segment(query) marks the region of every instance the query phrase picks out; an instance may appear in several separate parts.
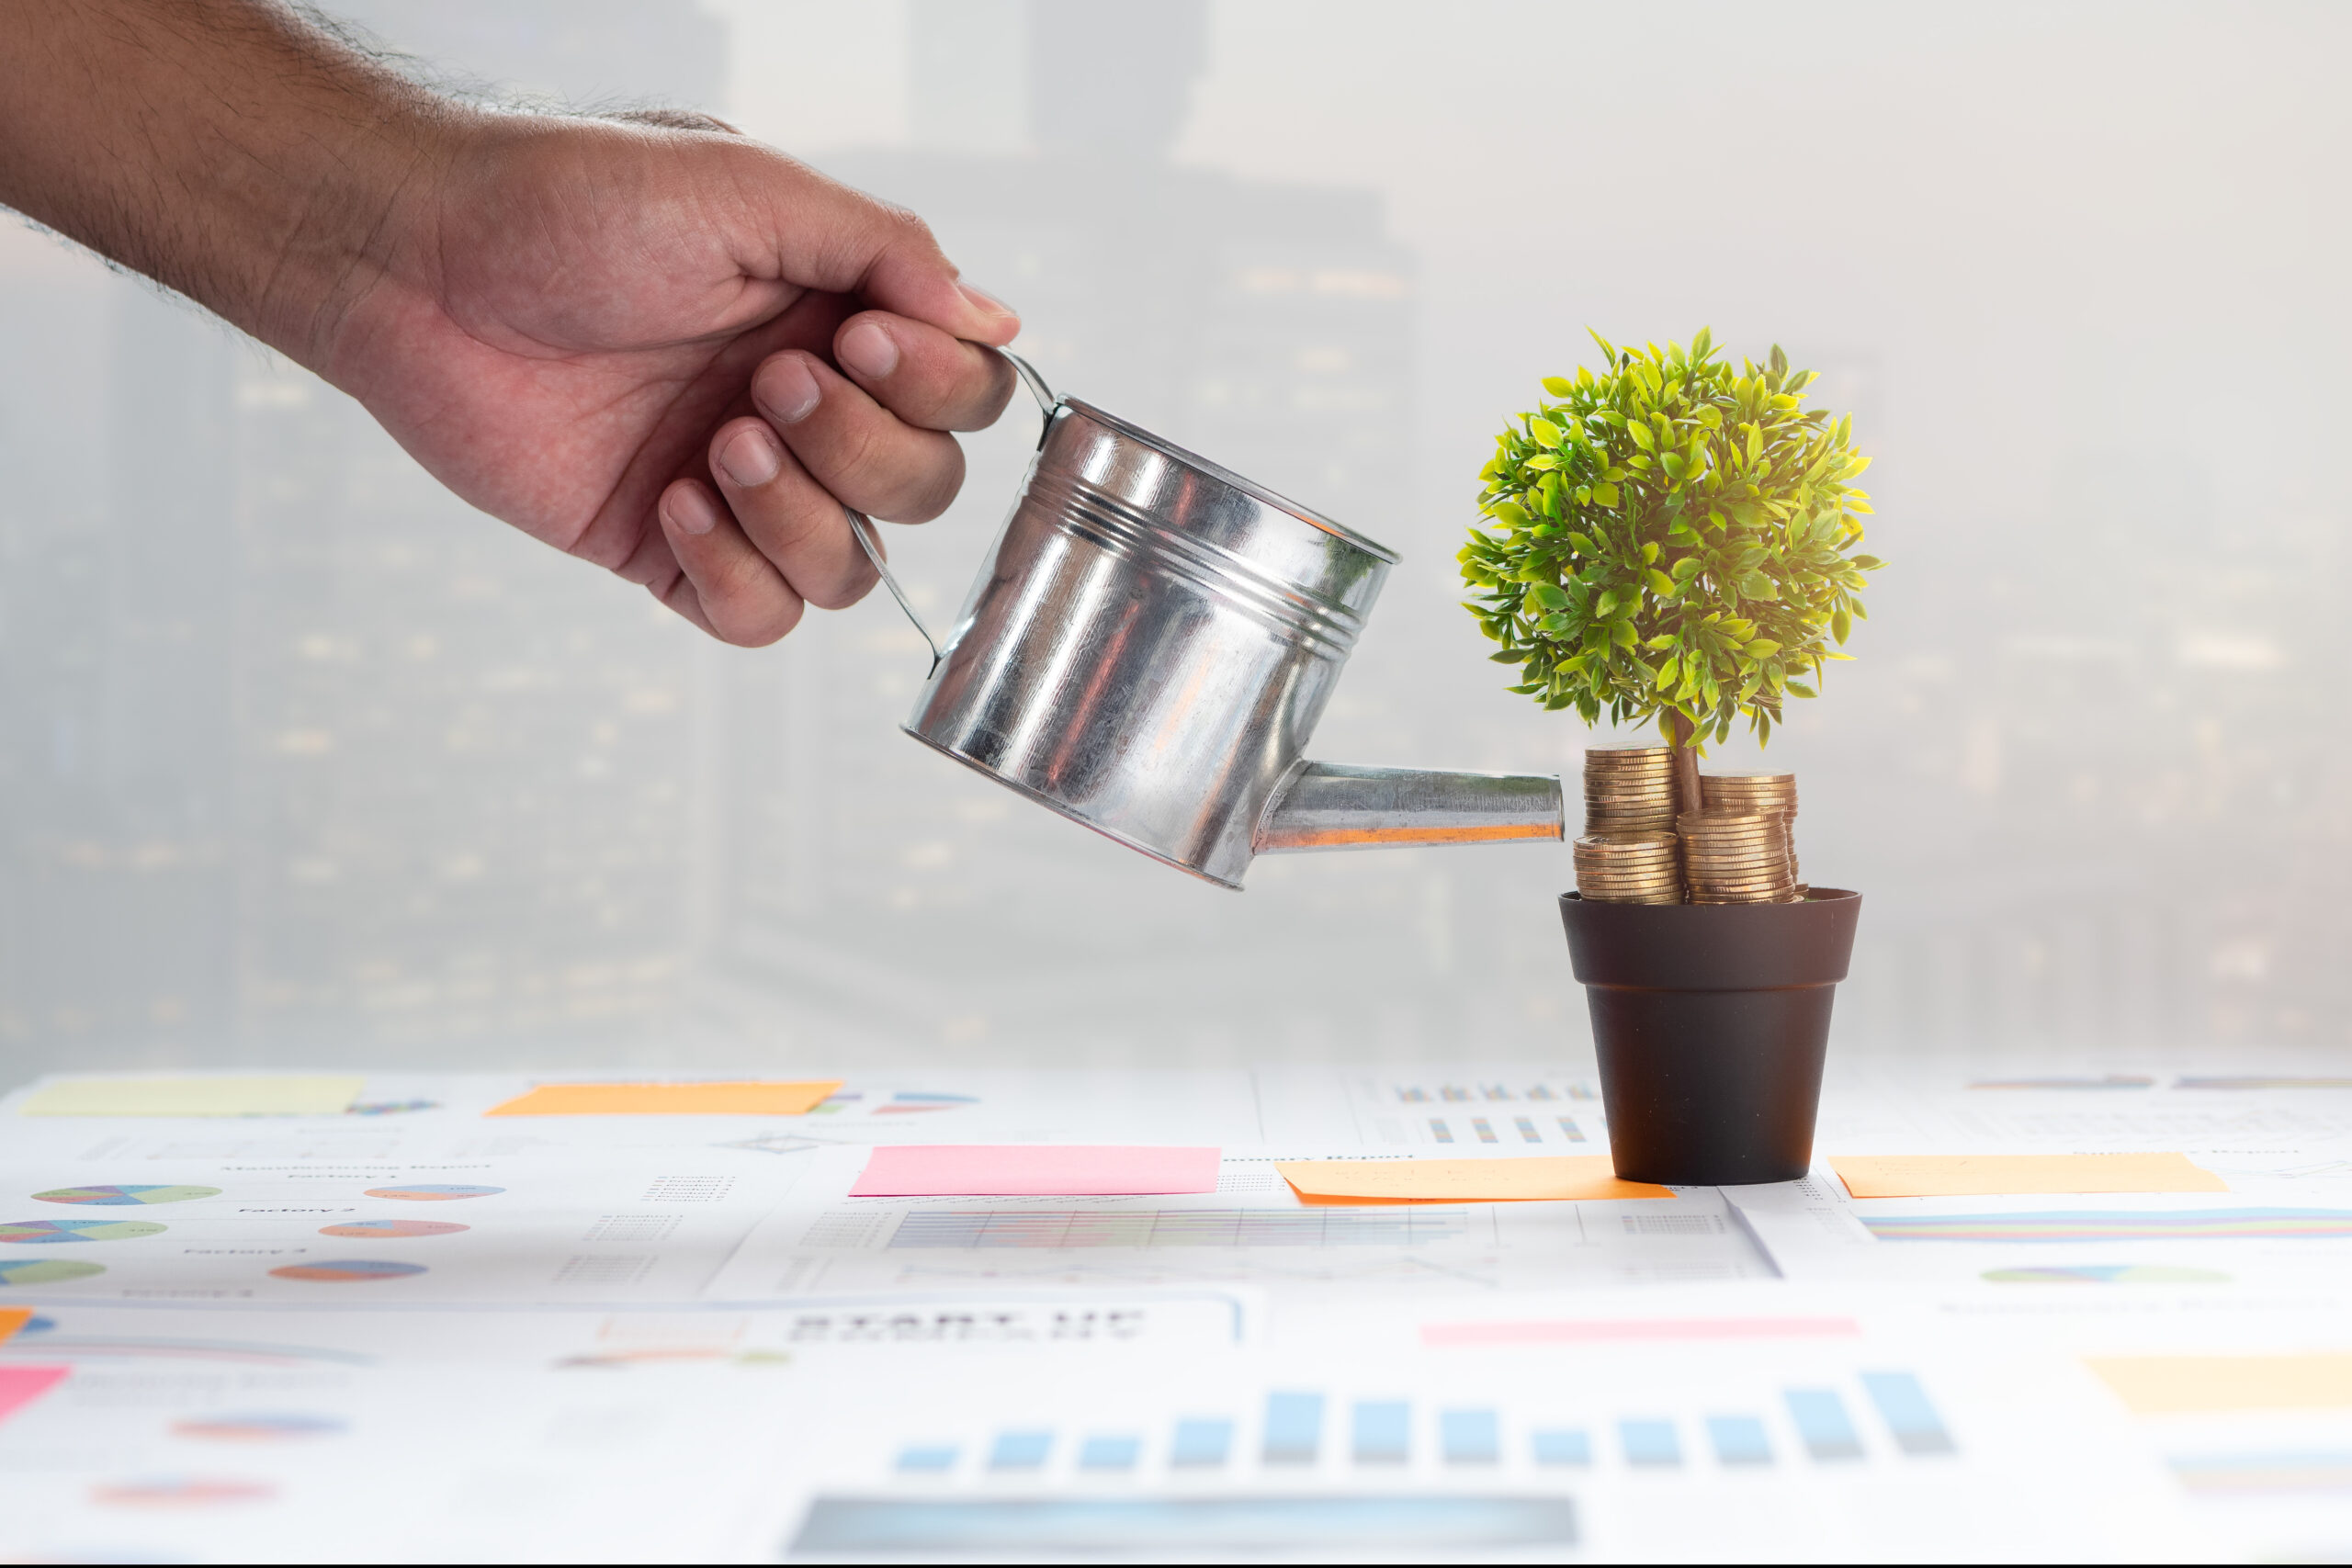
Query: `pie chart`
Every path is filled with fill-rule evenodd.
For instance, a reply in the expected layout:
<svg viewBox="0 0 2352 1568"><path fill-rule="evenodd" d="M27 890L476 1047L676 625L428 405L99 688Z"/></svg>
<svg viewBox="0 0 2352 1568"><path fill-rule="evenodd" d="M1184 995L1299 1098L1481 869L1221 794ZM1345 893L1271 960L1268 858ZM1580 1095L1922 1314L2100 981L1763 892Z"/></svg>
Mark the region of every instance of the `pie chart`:
<svg viewBox="0 0 2352 1568"><path fill-rule="evenodd" d="M403 1185L367 1190L364 1195L376 1198L413 1201L448 1201L492 1195L503 1192L503 1188L493 1186L430 1183Z"/></svg>
<svg viewBox="0 0 2352 1568"><path fill-rule="evenodd" d="M0 1260L0 1285L43 1285L87 1278L106 1272L102 1265L86 1261L62 1259L41 1259L28 1261Z"/></svg>
<svg viewBox="0 0 2352 1568"><path fill-rule="evenodd" d="M268 1271L272 1277L320 1282L362 1282L422 1274L426 1271L424 1266L401 1262L373 1260L335 1260L280 1267Z"/></svg>
<svg viewBox="0 0 2352 1568"><path fill-rule="evenodd" d="M186 1418L174 1423L171 1428L175 1436L210 1440L247 1442L273 1442L334 1436L346 1430L346 1423L332 1417L313 1415L265 1413L261 1414L227 1414Z"/></svg>
<svg viewBox="0 0 2352 1568"><path fill-rule="evenodd" d="M132 1239L163 1232L166 1226L151 1221L28 1221L0 1224L0 1243L38 1245Z"/></svg>
<svg viewBox="0 0 2352 1568"><path fill-rule="evenodd" d="M365 1238L415 1237L447 1235L467 1231L471 1227L463 1224L416 1220L378 1220L345 1223L322 1227L319 1234L326 1235Z"/></svg>
<svg viewBox="0 0 2352 1568"><path fill-rule="evenodd" d="M189 1185L96 1185L50 1190L31 1195L38 1201L57 1203L107 1206L168 1203L220 1196L221 1190L214 1187Z"/></svg>

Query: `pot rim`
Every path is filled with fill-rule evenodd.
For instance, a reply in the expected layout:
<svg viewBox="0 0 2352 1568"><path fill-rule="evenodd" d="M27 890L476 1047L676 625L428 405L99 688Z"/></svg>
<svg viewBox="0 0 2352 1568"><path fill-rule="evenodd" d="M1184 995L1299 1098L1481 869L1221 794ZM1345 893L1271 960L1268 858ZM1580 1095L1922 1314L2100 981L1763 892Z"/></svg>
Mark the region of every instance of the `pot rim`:
<svg viewBox="0 0 2352 1568"><path fill-rule="evenodd" d="M1619 903L1612 901L1586 901L1574 888L1558 896L1561 902L1589 903L1594 908L1641 908L1647 910L1679 909L1690 910L1745 910L1790 909L1817 903L1836 903L1862 897L1859 890L1813 886L1804 899L1793 903L1761 903L1693 904L1666 905Z"/></svg>

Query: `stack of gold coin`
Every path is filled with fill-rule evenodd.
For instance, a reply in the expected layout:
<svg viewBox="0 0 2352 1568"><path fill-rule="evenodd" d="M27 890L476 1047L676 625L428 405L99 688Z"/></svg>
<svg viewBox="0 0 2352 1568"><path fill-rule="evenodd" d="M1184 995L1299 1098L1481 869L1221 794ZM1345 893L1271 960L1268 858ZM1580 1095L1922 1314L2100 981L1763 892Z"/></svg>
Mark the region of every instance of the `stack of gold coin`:
<svg viewBox="0 0 2352 1568"><path fill-rule="evenodd" d="M1586 900L1615 903L1679 904L1683 901L1678 840L1672 832L1641 835L1585 836L1574 841L1577 890Z"/></svg>
<svg viewBox="0 0 2352 1568"><path fill-rule="evenodd" d="M1779 812L1683 814L1678 823L1692 904L1716 904L1793 901L1800 897L1789 852L1789 837L1784 816Z"/></svg>
<svg viewBox="0 0 2352 1568"><path fill-rule="evenodd" d="M1586 832L1590 837L1611 838L1673 833L1678 807L1669 747L1651 747L1587 750L1585 756Z"/></svg>
<svg viewBox="0 0 2352 1568"><path fill-rule="evenodd" d="M1751 771L1701 775L1702 808L1709 813L1781 812L1790 835L1789 862L1800 891L1805 889L1793 845L1793 826L1798 806L1794 773Z"/></svg>

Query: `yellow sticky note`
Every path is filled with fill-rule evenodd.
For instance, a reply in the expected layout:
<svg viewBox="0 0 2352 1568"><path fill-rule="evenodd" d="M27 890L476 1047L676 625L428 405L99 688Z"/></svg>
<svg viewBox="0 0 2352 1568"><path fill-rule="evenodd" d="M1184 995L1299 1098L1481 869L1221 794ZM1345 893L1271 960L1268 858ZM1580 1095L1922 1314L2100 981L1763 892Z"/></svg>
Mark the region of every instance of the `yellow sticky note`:
<svg viewBox="0 0 2352 1568"><path fill-rule="evenodd" d="M2184 1412L2215 1412L2352 1407L2352 1354L2162 1356L2088 1359L2086 1364L2107 1382L2136 1415L2154 1415Z"/></svg>
<svg viewBox="0 0 2352 1568"><path fill-rule="evenodd" d="M1607 1156L1472 1159L1362 1160L1277 1162L1276 1168L1302 1197L1310 1201L1568 1201L1670 1198L1673 1191L1665 1186L1618 1179Z"/></svg>
<svg viewBox="0 0 2352 1568"><path fill-rule="evenodd" d="M541 1085L485 1112L489 1116L671 1115L684 1114L803 1115L842 1087L842 1081L744 1081L667 1083L568 1083Z"/></svg>
<svg viewBox="0 0 2352 1568"><path fill-rule="evenodd" d="M356 1076L225 1076L157 1078L97 1077L61 1079L43 1084L20 1106L21 1114L56 1116L223 1117L339 1114L348 1110L364 1088L365 1078Z"/></svg>
<svg viewBox="0 0 2352 1568"><path fill-rule="evenodd" d="M2227 1184L2178 1153L2123 1153L2052 1156L1830 1156L1829 1163L1856 1199L2059 1193L2228 1191Z"/></svg>

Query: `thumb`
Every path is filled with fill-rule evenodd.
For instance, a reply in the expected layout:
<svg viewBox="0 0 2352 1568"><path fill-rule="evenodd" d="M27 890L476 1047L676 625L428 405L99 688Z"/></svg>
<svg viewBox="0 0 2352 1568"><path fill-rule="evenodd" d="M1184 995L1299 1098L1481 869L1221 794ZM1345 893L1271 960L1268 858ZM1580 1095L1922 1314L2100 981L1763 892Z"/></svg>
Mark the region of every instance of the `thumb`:
<svg viewBox="0 0 2352 1568"><path fill-rule="evenodd" d="M963 282L925 223L910 211L854 189L769 148L739 143L763 164L746 188L755 217L751 231L739 237L740 261L747 273L820 290L854 295L869 305L936 327L955 337L993 346L1010 343L1021 329L1017 312L985 292Z"/></svg>

